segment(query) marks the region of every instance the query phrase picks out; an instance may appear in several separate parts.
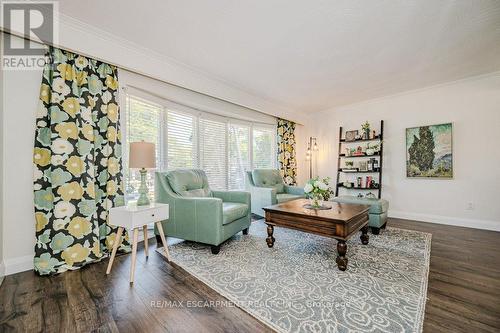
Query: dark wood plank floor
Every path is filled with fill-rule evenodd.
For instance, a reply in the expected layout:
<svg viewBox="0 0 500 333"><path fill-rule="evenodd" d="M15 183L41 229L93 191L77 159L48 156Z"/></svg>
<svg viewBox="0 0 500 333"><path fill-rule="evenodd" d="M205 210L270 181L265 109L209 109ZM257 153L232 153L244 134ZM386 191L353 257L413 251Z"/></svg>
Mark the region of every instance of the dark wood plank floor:
<svg viewBox="0 0 500 333"><path fill-rule="evenodd" d="M270 331L267 327L240 309L224 304L225 299L179 268L167 264L154 250L152 245L149 260L145 260L142 245L138 257L136 280L132 288L128 282L130 255L121 256L116 259L112 273L106 277L105 273L107 260L81 269L51 277L38 277L32 272L24 272L6 277L0 289L0 332L166 332L261 332ZM403 220L391 219L388 225L433 233L427 305L423 332L500 332L500 233ZM207 306L193 307L194 303Z"/></svg>

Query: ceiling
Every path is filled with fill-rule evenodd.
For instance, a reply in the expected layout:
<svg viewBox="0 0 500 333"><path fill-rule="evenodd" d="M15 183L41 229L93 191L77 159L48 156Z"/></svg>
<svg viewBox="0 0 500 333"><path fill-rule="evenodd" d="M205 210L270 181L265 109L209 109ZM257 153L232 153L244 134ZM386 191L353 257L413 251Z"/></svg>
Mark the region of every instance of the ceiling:
<svg viewBox="0 0 500 333"><path fill-rule="evenodd" d="M62 13L147 49L211 78L292 110L308 113L481 74L500 70L500 0L379 0L375 1L353 0L294 0L220 0L216 1L176 0L152 0L147 2L134 0L60 1L59 8Z"/></svg>

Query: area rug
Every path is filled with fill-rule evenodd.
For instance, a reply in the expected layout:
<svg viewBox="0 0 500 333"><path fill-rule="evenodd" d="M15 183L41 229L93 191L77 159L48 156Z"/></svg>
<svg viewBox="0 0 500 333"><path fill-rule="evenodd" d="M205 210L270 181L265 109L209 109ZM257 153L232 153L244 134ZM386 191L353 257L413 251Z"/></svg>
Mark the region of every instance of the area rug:
<svg viewBox="0 0 500 333"><path fill-rule="evenodd" d="M348 241L348 269L342 273L335 264L336 254L336 240L287 229L276 227L274 235L276 241L272 250L266 246L266 226L262 220L251 224L249 236L238 234L221 246L221 252L217 255L211 254L209 246L188 242L181 242L169 247L173 262L229 300L231 304L241 308L276 331L283 332L421 332L426 299L431 239L431 234L388 227L378 235L370 235L370 243L365 246L360 243L359 234Z"/></svg>

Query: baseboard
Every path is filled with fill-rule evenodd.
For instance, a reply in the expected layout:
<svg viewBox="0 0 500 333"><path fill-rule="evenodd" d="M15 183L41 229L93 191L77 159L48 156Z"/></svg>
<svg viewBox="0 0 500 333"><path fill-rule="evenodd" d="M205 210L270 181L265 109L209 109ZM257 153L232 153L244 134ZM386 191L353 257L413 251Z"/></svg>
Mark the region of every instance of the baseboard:
<svg viewBox="0 0 500 333"><path fill-rule="evenodd" d="M27 255L29 256L15 257L17 258L8 259L4 260L4 274L5 276L13 274L20 272L31 270L33 270L34 266L33 259L34 255Z"/></svg>
<svg viewBox="0 0 500 333"><path fill-rule="evenodd" d="M472 219L461 218L417 213L398 211L389 210L388 215L390 217L417 221L433 223L449 225L471 228L487 230L496 231L500 231L500 221Z"/></svg>
<svg viewBox="0 0 500 333"><path fill-rule="evenodd" d="M4 260L4 262L0 264L0 276L5 276L25 271L34 270L34 265L33 261L34 255L29 255L27 256L23 256ZM149 232L150 246L155 243L154 240L154 233L152 230L148 230ZM139 234L138 241L140 242L144 240L142 229Z"/></svg>
<svg viewBox="0 0 500 333"><path fill-rule="evenodd" d="M0 286L1 286L4 279L5 274L5 270L4 263L2 262L0 262Z"/></svg>

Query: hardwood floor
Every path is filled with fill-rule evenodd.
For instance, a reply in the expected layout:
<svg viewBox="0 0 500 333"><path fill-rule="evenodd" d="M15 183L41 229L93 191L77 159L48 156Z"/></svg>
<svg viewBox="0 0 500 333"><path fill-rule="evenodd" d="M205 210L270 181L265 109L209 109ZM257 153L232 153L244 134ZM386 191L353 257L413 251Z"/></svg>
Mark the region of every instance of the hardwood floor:
<svg viewBox="0 0 500 333"><path fill-rule="evenodd" d="M142 244L139 250L135 283L132 288L128 281L130 255L117 257L110 275L105 275L107 260L78 270L50 277L39 277L32 272L24 272L6 277L0 288L0 332L119 332L264 332L270 329L237 307L224 306L225 299L179 268L168 264L152 250L148 261L144 257ZM433 233L428 293L424 327L424 332L500 332L500 233L403 220L391 219L388 225ZM200 302L205 307L193 307L194 302Z"/></svg>

